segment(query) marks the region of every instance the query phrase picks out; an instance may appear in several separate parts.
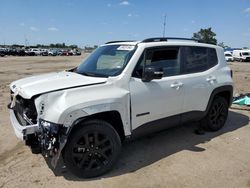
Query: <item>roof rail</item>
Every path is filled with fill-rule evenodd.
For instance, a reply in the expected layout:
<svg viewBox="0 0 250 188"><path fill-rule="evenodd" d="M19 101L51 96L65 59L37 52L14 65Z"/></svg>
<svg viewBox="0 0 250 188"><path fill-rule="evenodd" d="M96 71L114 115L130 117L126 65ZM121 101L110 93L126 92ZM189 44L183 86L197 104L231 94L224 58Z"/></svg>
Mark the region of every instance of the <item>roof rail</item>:
<svg viewBox="0 0 250 188"><path fill-rule="evenodd" d="M146 42L144 43L151 42L158 42L167 41L167 38L160 37L158 38L149 38L145 39L142 41L140 42Z"/></svg>
<svg viewBox="0 0 250 188"><path fill-rule="evenodd" d="M126 42L136 42L132 40L122 40L120 41L111 41L104 43L107 44L115 43Z"/></svg>
<svg viewBox="0 0 250 188"><path fill-rule="evenodd" d="M151 38L145 39L141 42L147 43L148 42L159 42L171 40L185 40L192 41L201 42L199 40L187 38L180 38L174 37L170 37L162 38L164 37L161 37L157 38Z"/></svg>

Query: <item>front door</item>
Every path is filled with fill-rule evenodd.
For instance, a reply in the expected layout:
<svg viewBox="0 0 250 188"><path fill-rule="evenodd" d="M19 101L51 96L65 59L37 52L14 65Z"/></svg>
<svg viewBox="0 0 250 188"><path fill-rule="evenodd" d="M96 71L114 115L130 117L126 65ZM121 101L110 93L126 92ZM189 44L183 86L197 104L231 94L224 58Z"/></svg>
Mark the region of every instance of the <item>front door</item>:
<svg viewBox="0 0 250 188"><path fill-rule="evenodd" d="M129 84L130 86L131 108L132 120L132 128L133 130L146 123L165 118L175 116L175 120L178 121L180 120L180 116L178 114L182 113L182 108L184 96L182 78L183 77L180 73L180 62L179 47L164 47L158 48L147 49L144 53L145 53L139 61L135 69ZM155 79L149 82L143 82L141 78L143 73L143 67L148 66L162 69L164 74L162 79Z"/></svg>

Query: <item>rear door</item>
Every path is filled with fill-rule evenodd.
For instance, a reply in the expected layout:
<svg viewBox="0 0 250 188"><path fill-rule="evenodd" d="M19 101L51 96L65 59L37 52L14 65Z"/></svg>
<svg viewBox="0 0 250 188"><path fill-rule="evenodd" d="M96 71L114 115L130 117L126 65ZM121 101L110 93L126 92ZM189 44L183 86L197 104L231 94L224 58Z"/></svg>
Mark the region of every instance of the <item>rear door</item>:
<svg viewBox="0 0 250 188"><path fill-rule="evenodd" d="M185 86L185 92L183 108L183 112L194 112L192 115L199 116L199 112L205 111L211 94L213 90L218 86L217 81L216 68L215 68L218 63L217 54L215 49L211 48L186 46L181 48L181 52L182 56L181 58L182 66L182 71L185 76L182 81ZM193 119L190 115L188 118Z"/></svg>

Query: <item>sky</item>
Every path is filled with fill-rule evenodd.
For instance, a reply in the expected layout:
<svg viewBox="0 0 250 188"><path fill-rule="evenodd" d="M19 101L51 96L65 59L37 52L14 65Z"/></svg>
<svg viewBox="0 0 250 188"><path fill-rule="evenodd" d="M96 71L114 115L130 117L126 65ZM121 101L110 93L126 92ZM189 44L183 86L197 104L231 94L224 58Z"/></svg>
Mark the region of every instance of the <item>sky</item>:
<svg viewBox="0 0 250 188"><path fill-rule="evenodd" d="M184 37L191 38L194 32L198 32L202 28L212 27L212 29L217 35L218 42L222 42L231 47L250 47L250 0L0 0L0 44L29 44L27 45L58 43L75 44L81 47L86 46L99 45L112 40L142 40L146 38L159 37L163 37L163 27L164 15L166 15L166 36L171 37Z"/></svg>

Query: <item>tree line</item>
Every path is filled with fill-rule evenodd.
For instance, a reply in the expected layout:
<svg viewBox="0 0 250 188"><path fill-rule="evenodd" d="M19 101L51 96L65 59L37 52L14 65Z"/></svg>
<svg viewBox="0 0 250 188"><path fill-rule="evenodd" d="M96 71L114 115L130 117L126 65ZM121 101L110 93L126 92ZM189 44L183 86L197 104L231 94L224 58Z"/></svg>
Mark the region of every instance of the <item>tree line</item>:
<svg viewBox="0 0 250 188"><path fill-rule="evenodd" d="M192 40L193 39L194 39L204 43L212 44L220 46L224 48L231 48L223 43L225 42L220 42L218 43L216 38L214 37L216 37L216 33L212 31L212 28L210 27L208 28L203 29L201 28L198 32L194 33L193 34Z"/></svg>

